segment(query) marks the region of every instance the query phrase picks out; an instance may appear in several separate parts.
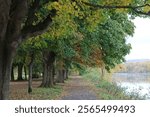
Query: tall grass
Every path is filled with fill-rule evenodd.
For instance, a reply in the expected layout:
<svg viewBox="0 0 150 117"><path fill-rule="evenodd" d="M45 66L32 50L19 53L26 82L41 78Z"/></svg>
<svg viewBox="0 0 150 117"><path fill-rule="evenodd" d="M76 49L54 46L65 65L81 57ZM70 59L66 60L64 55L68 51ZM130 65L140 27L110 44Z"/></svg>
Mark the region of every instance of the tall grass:
<svg viewBox="0 0 150 117"><path fill-rule="evenodd" d="M126 88L123 88L119 86L117 86L117 84L111 82L111 78L110 74L106 73L105 77L102 80L100 70L97 68L90 68L88 69L83 73L83 77L89 81L94 84L94 85L97 90L97 92L96 92L99 97L99 99L110 100L129 100L133 99L131 100L141 99L145 99L145 97L141 96L140 96L139 92L135 92L129 93L126 92Z"/></svg>

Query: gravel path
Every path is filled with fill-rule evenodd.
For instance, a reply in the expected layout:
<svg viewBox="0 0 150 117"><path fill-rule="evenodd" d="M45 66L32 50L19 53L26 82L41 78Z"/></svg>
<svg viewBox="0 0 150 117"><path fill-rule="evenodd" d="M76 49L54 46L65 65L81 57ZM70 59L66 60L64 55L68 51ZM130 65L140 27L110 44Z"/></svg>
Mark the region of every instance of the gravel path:
<svg viewBox="0 0 150 117"><path fill-rule="evenodd" d="M65 93L63 97L60 99L65 100L96 100L97 98L95 92L94 94L94 90L91 84L87 81L81 78L83 77L79 76L73 76L70 80L70 81L66 83L64 87L65 91Z"/></svg>

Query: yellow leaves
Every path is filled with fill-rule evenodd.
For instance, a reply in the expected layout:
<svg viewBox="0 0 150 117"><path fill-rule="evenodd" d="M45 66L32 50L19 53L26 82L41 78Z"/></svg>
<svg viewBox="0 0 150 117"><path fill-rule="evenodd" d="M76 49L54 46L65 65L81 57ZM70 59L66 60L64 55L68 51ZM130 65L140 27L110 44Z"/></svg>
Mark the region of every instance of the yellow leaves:
<svg viewBox="0 0 150 117"><path fill-rule="evenodd" d="M52 2L50 5L49 3L47 7L49 10L54 9L58 10L61 9L61 4L58 2Z"/></svg>
<svg viewBox="0 0 150 117"><path fill-rule="evenodd" d="M61 8L61 4L60 6L59 2L53 2L51 6L56 9L57 9Z"/></svg>
<svg viewBox="0 0 150 117"><path fill-rule="evenodd" d="M147 7L144 7L143 11L145 12L149 12L150 10L150 6L145 6Z"/></svg>
<svg viewBox="0 0 150 117"><path fill-rule="evenodd" d="M80 11L80 7L79 6L80 2L78 2L78 4L75 2L73 2L69 0L61 0L57 2L53 2L49 7L49 9L55 8L57 11L57 15L60 16L60 15L65 17L66 15L68 18L68 15L75 17L79 17L81 20L83 17L83 13L84 12ZM81 6L83 7L82 4Z"/></svg>
<svg viewBox="0 0 150 117"><path fill-rule="evenodd" d="M76 6L76 2L73 2L72 4L75 8Z"/></svg>
<svg viewBox="0 0 150 117"><path fill-rule="evenodd" d="M149 6L144 7L144 10L143 8L144 12L150 12L150 0L146 0L146 3L144 4L149 4Z"/></svg>
<svg viewBox="0 0 150 117"><path fill-rule="evenodd" d="M57 11L57 16L53 19L53 23L54 22L52 27L49 31L49 34L51 34L51 37L54 38L58 38L62 36L64 36L68 34L71 34L71 32L76 31L77 31L78 24L76 23L74 19L76 18L83 19L83 21L86 25L86 29L87 27L88 31L92 31L91 32L96 29L97 25L104 21L107 14L104 14L104 10L101 9L97 10L92 10L90 9L91 7L82 3L83 1L86 2L91 2L88 0L77 0L73 2L72 0L60 0L57 2L53 2L47 6L49 10L55 8ZM128 5L133 1L131 0L97 0L100 1L95 4L99 3L101 5ZM123 9L118 9L120 10L116 10L116 12L125 12L125 10Z"/></svg>
<svg viewBox="0 0 150 117"><path fill-rule="evenodd" d="M133 0L106 0L100 3L103 5L108 6L127 6L131 4L132 4ZM127 9L121 8L123 9L119 8L121 9L115 9L114 8L115 12L119 12L119 13L123 12L127 12L129 10Z"/></svg>
<svg viewBox="0 0 150 117"><path fill-rule="evenodd" d="M58 38L63 38L65 36L69 35L75 31L77 30L77 25L74 20L74 17L79 17L79 14L80 10L76 4L76 3L69 0L59 0L58 2L54 2L48 6L49 10L55 8L57 10L57 14L53 19L53 24L49 30L50 31L48 31L51 36L50 37L55 39Z"/></svg>
<svg viewBox="0 0 150 117"><path fill-rule="evenodd" d="M97 11L93 11L86 19L87 23L88 23L88 27L87 27L90 32L93 32L91 31L95 30L95 28L96 28L98 24L102 22L104 18L103 15L102 10L95 10Z"/></svg>
<svg viewBox="0 0 150 117"><path fill-rule="evenodd" d="M123 6L131 4L133 0L105 0L104 2L103 0L103 5L122 5ZM102 3L102 2L101 1L101 3Z"/></svg>
<svg viewBox="0 0 150 117"><path fill-rule="evenodd" d="M125 12L123 13L128 12L128 9L125 9L121 8L123 9L116 9L115 11L118 13L122 13Z"/></svg>

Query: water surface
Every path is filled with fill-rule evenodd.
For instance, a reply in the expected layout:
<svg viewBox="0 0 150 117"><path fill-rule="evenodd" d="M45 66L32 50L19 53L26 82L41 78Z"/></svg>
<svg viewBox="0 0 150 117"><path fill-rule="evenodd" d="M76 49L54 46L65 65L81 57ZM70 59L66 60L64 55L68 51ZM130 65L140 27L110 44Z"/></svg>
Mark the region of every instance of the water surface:
<svg viewBox="0 0 150 117"><path fill-rule="evenodd" d="M145 94L146 98L146 99L150 99L150 73L114 73L112 78L113 82L114 82L121 86L121 87L125 87L127 92L133 92L137 93L138 92L139 94L144 96Z"/></svg>

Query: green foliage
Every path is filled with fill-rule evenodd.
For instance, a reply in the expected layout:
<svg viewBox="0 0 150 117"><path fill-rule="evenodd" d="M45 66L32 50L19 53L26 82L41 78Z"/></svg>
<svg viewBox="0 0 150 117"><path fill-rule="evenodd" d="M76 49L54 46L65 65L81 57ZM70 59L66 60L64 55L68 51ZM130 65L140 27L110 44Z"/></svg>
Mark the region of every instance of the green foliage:
<svg viewBox="0 0 150 117"><path fill-rule="evenodd" d="M57 59L60 59L67 63L67 66L72 66L68 64L77 64L83 66L105 66L107 70L109 70L119 63L124 62L124 56L129 53L131 48L130 44L126 44L126 40L127 36L132 36L134 29L134 25L130 20L128 14L127 16L128 11L124 9L95 9L83 3L83 1L102 5L118 5L123 6L133 4L133 5L142 4L143 0L125 0L127 1L122 0L118 1L119 0L107 0L103 1L99 0L78 0L74 1L66 0L59 0L54 2L52 1L47 2L45 1L41 1L40 5L44 5L40 9L36 11L35 15L37 19L33 24L35 25L43 20L52 9L56 9L57 13L53 19L53 24L49 28L47 32L37 37L30 39L24 43L20 49L24 52L18 52L18 55L24 53L24 57L29 56L31 52L38 53L37 61L38 60L42 61L42 51L52 51L57 54ZM20 55L20 62L22 59L23 55ZM27 58L27 61L30 60L30 58Z"/></svg>
<svg viewBox="0 0 150 117"><path fill-rule="evenodd" d="M108 19L105 24L101 25L99 31L99 35L100 39L99 42L101 46L103 54L103 58L106 68L106 69L110 70L108 69L112 68L117 64L124 62L124 56L129 53L131 48L130 44L126 44L126 37L127 35L131 35L133 34L134 26L132 22L127 18L127 15L123 14L112 14L111 19Z"/></svg>
<svg viewBox="0 0 150 117"><path fill-rule="evenodd" d="M100 62L100 60L104 62L106 69L109 70L114 67L117 64L124 62L124 59L125 55L129 53L131 48L130 44L126 44L126 40L127 36L132 36L134 31L134 26L133 24L128 17L126 13L120 13L110 12L109 15L109 17L105 19L106 20L102 22L98 25L97 26L93 32L92 30L92 32L86 29L86 25L85 27L82 25L83 26L78 29L84 34L84 38L80 43L81 49L80 56L82 59L83 57L85 62L88 66L88 63L92 63L93 66L102 66L102 64L104 63Z"/></svg>
<svg viewBox="0 0 150 117"><path fill-rule="evenodd" d="M44 47L45 47L45 43L41 41L40 43L39 40L35 39L36 40L30 39L28 39L28 40L21 44L17 50L17 53L14 60L14 63L22 63L28 65L30 61L31 57L30 57L32 53L35 55L34 57L39 59L35 59L38 61L41 61L41 57L38 56L41 56L40 50Z"/></svg>
<svg viewBox="0 0 150 117"><path fill-rule="evenodd" d="M30 52L31 50L36 53L36 52L48 50L46 51L52 51L56 53L58 59L61 59L66 61L70 61L70 65L72 63L76 63L81 64L87 66L101 66L105 64L106 69L109 70L115 66L115 65L120 63L124 61L124 56L129 53L129 51L131 48L129 44L126 44L126 40L125 42L126 37L133 34L134 26L132 22L129 19L126 13L117 13L113 11L107 12L107 14L102 14L105 12L101 10L97 10L93 11L91 9L85 13L85 11L81 11L85 14L86 17L82 19L75 15L75 13L70 13L76 11L76 5L79 6L75 3L70 3L68 0L67 3L65 1L61 1L59 2L55 2L49 6L48 5L48 9L56 8L58 11L58 13L53 22L54 22L50 29L47 32L42 35L37 37L33 40L33 39L28 40L25 45L28 46ZM68 4L71 8L69 9L65 12ZM90 24L94 22L96 24ZM88 13L90 15L86 16ZM91 27L89 29L89 26L93 26ZM61 20L63 17L63 21Z"/></svg>

